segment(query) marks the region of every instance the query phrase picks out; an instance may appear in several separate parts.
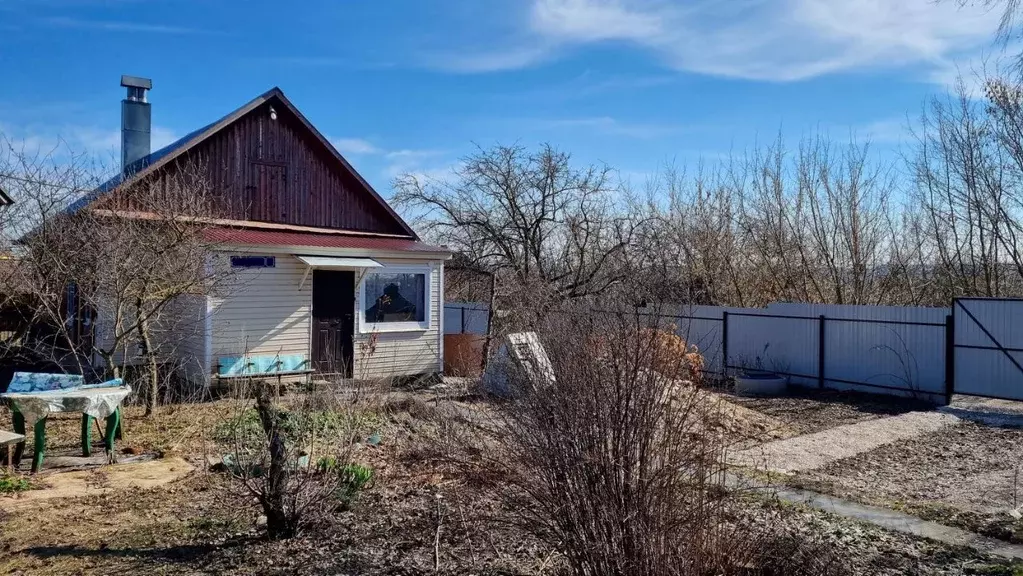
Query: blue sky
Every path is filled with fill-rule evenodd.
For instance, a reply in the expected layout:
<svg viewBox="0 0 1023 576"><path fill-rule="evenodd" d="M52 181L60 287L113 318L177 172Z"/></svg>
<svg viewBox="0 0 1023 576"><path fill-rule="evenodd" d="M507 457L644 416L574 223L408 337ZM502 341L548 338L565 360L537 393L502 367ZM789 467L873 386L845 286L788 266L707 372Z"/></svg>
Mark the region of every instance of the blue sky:
<svg viewBox="0 0 1023 576"><path fill-rule="evenodd" d="M0 0L0 131L31 146L49 147L60 136L76 149L113 157L119 142L120 73L153 78L154 146L162 145L221 116L276 84L379 190L389 194L393 175L403 171L441 175L474 146L517 142L529 146L548 140L583 162L606 162L634 181L643 180L664 164L713 160L783 132L790 141L819 129L839 139L870 139L882 156L896 152L908 117L916 117L928 96L943 92L959 70L970 72L999 55L993 38L1000 14L976 8L959 9L954 0L696 0L433 0L245 2L206 0Z"/></svg>

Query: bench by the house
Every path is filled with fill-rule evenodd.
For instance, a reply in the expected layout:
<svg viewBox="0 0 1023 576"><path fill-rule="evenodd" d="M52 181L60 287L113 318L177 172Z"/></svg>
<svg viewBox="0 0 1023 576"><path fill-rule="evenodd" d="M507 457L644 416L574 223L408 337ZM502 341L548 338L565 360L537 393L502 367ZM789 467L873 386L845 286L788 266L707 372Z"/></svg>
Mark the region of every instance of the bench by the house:
<svg viewBox="0 0 1023 576"><path fill-rule="evenodd" d="M288 355L277 355L229 357L220 357L214 378L219 381L228 381L236 379L260 378L275 377L279 381L285 377L307 377L315 372L310 366L308 358L304 354Z"/></svg>
<svg viewBox="0 0 1023 576"><path fill-rule="evenodd" d="M11 407L15 432L24 436L27 422L34 428L34 453L31 472L36 472L41 467L45 451L46 434L45 429L47 417L52 413L69 412L82 412L81 442L84 457L91 455L91 424L93 418L106 418L105 448L109 457L113 459L114 441L121 427L121 404L132 390L119 379L97 384L85 384L83 376L75 375L16 372L5 394L0 394L0 398ZM15 466L20 460L24 447L23 441L15 448L13 459Z"/></svg>

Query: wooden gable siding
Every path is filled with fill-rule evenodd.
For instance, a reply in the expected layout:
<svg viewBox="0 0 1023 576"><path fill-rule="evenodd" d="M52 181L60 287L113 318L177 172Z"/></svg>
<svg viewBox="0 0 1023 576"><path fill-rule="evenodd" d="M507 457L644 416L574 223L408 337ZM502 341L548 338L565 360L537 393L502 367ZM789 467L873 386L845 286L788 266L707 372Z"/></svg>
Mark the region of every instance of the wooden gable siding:
<svg viewBox="0 0 1023 576"><path fill-rule="evenodd" d="M209 137L154 176L160 180L159 189L165 189L174 172L186 163L202 167L218 200L218 217L222 218L403 235L408 234L350 171L340 163L324 145L306 131L299 120L283 106L276 106L277 120L271 120L269 112L272 101L248 113ZM114 194L121 197L112 201L120 208L131 208L130 195Z"/></svg>

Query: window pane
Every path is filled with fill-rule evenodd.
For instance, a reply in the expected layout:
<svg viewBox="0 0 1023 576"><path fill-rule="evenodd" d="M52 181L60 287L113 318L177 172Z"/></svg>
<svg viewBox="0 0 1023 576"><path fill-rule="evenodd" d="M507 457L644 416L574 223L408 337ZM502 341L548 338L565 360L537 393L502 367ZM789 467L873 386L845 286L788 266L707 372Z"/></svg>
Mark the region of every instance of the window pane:
<svg viewBox="0 0 1023 576"><path fill-rule="evenodd" d="M426 275L410 273L368 273L365 282L366 305L365 318L366 323L393 322L424 322L426 309L425 292Z"/></svg>

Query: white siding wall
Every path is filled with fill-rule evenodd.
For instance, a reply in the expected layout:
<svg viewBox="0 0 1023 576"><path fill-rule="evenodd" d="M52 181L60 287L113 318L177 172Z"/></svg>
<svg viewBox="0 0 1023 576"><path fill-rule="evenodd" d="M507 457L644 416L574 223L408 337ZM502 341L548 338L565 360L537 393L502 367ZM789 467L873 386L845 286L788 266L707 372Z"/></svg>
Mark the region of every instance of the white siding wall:
<svg viewBox="0 0 1023 576"><path fill-rule="evenodd" d="M443 372L442 348L442 289L443 261L406 260L374 258L384 265L407 266L420 266L426 264L432 266L429 279L430 293L430 324L428 330L407 332L378 332L360 333L357 321L355 340L355 375L359 378L382 378ZM372 339L377 340L371 355L369 345Z"/></svg>
<svg viewBox="0 0 1023 576"><path fill-rule="evenodd" d="M213 314L212 362L216 365L219 357L303 355L310 358L311 329L312 277L307 278L303 287L299 288L306 270L305 265L290 255L277 255L275 268L237 269L230 286L220 295L211 299ZM360 333L357 321L354 338L354 371L357 378L381 378L439 372L442 368L441 341L442 261L373 258L385 265L412 266L430 265L430 328L423 331ZM356 287L355 313L359 314L358 287ZM371 355L370 344L375 337L375 346Z"/></svg>
<svg viewBox="0 0 1023 576"><path fill-rule="evenodd" d="M305 266L294 257L287 255L278 255L274 268L235 269L228 286L224 287L220 294L211 298L212 320L212 350L214 369L219 357L264 356L309 354L312 283L311 276L300 289ZM225 260L218 265L227 265Z"/></svg>
<svg viewBox="0 0 1023 576"><path fill-rule="evenodd" d="M170 365L181 376L194 382L204 382L208 369L205 356L206 340L205 328L206 298L200 295L181 295L166 304L152 320L152 336L161 364ZM99 307L95 329L96 347L106 349L112 348L114 339L113 303L108 298ZM143 362L138 338L133 336L124 342L128 353L124 354L123 348L116 351L114 359L117 364L139 364ZM94 365L105 368L107 364L99 354L94 354ZM128 312L125 324L133 323L133 316Z"/></svg>
<svg viewBox="0 0 1023 576"><path fill-rule="evenodd" d="M177 361L180 373L186 378L192 381L204 380L209 371L206 361L206 297L201 295L186 295L177 298L168 311L166 323L162 323L163 333L168 342L172 347L169 351Z"/></svg>

